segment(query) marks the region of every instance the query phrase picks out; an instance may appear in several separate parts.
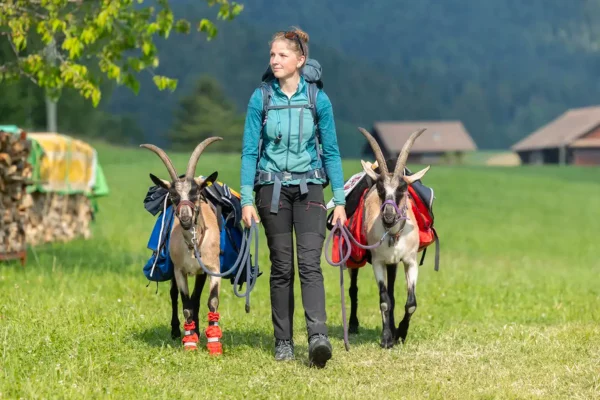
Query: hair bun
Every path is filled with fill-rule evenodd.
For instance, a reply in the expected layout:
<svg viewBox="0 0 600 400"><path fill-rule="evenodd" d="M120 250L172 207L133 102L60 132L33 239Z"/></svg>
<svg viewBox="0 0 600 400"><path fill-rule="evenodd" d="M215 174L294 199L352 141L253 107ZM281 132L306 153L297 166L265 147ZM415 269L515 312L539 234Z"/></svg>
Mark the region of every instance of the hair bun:
<svg viewBox="0 0 600 400"><path fill-rule="evenodd" d="M309 35L304 31L299 28L295 27L294 26L294 31L300 38L303 42L308 43L309 41Z"/></svg>

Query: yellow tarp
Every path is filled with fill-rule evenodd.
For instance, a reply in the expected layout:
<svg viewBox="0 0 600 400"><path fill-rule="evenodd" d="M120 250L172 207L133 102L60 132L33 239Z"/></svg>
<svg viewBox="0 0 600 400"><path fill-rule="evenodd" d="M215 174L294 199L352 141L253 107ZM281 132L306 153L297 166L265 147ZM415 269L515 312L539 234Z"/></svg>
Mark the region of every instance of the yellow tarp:
<svg viewBox="0 0 600 400"><path fill-rule="evenodd" d="M83 193L90 193L96 184L97 172L97 153L95 149L83 141L64 135L56 133L28 133L28 138L37 141L43 150L43 153L38 161L39 169L39 174L37 186L48 192Z"/></svg>

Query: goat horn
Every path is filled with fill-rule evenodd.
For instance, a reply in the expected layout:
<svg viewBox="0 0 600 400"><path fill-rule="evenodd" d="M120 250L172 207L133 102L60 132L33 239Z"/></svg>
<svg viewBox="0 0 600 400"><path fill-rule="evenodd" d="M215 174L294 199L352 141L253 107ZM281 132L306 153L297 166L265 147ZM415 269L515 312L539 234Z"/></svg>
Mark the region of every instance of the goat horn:
<svg viewBox="0 0 600 400"><path fill-rule="evenodd" d="M407 161L409 153L415 141L427 128L423 128L418 130L417 130L412 133L409 138L404 145L399 155L394 172L393 177L400 177L403 171Z"/></svg>
<svg viewBox="0 0 600 400"><path fill-rule="evenodd" d="M375 155L376 160L380 168L383 173L387 174L389 173L385 159L379 145L372 135L362 127L358 127L359 131L365 136L369 143Z"/></svg>
<svg viewBox="0 0 600 400"><path fill-rule="evenodd" d="M158 147L154 145L150 144L141 144L140 147L149 149L158 155L165 165L173 182L178 180L178 176L174 167L171 161L164 151Z"/></svg>
<svg viewBox="0 0 600 400"><path fill-rule="evenodd" d="M206 147L212 143L216 141L224 140L220 137L211 137L206 139L199 144L197 146L192 154L188 163L186 174L186 179L191 180L193 178L198 161L200 156Z"/></svg>

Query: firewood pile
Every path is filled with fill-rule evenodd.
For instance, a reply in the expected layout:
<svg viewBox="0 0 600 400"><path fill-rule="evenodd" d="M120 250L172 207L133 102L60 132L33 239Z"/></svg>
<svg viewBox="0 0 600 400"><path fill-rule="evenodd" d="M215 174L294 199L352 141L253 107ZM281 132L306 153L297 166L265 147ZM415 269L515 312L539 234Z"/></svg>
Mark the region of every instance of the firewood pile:
<svg viewBox="0 0 600 400"><path fill-rule="evenodd" d="M26 225L29 203L26 189L30 182L32 167L27 161L32 145L27 141L25 133L17 135L0 130L0 212L1 216L0 239L0 254L8 256L12 254L16 255L26 250Z"/></svg>
<svg viewBox="0 0 600 400"><path fill-rule="evenodd" d="M88 197L83 194L66 194L39 191L27 192L27 187L33 183L32 178L33 167L27 160L31 151L31 141L27 139L27 133L15 134L0 130L0 259L20 258L24 262L27 245L34 246L51 242L66 242L79 237L87 238L91 237L91 224L93 216L92 205Z"/></svg>
<svg viewBox="0 0 600 400"><path fill-rule="evenodd" d="M35 192L30 195L31 200L26 227L27 244L36 245L51 242L66 242L81 237L88 239L91 235L92 208L88 197L82 194L71 194L43 193Z"/></svg>

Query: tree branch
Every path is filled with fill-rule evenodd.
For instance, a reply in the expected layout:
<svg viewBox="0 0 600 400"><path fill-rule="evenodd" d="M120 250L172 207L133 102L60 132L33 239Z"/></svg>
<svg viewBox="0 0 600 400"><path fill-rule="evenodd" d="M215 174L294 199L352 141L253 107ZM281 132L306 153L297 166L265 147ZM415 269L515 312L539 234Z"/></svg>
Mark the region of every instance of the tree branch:
<svg viewBox="0 0 600 400"><path fill-rule="evenodd" d="M19 57L18 51L10 38L9 37L8 41L15 55L17 62L16 61L17 68L20 74L24 76L29 78L33 83L37 85L38 83L37 79L32 75L28 73L21 68L20 63L21 57ZM5 71L9 68L6 66L11 64L6 64L3 66Z"/></svg>
<svg viewBox="0 0 600 400"><path fill-rule="evenodd" d="M48 16L44 14L42 14L32 9L28 9L14 4L8 4L5 2L0 2L0 9L9 9L7 8L13 9L21 13L30 14L32 14L38 18L43 20L47 20Z"/></svg>

